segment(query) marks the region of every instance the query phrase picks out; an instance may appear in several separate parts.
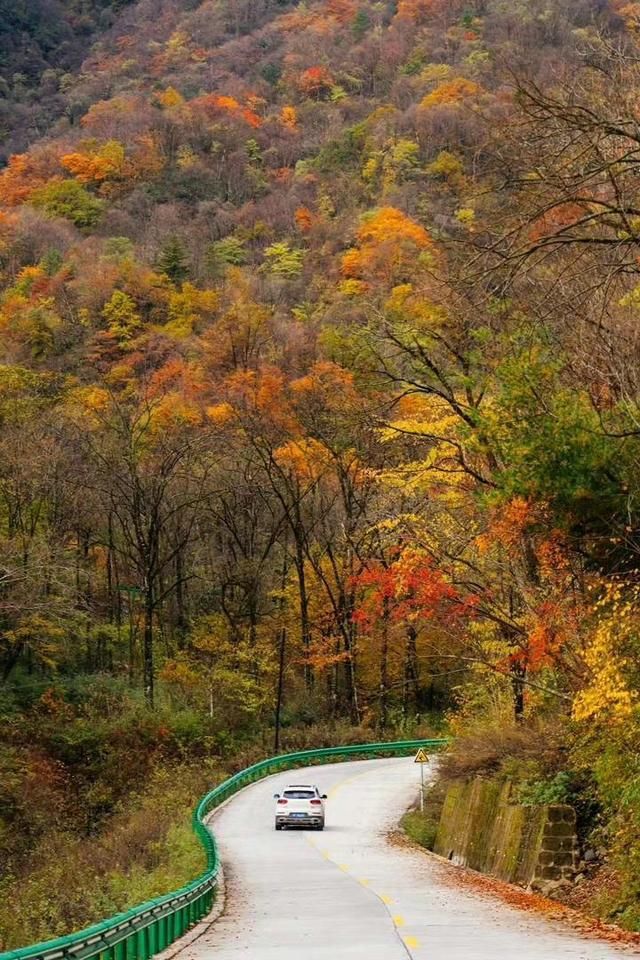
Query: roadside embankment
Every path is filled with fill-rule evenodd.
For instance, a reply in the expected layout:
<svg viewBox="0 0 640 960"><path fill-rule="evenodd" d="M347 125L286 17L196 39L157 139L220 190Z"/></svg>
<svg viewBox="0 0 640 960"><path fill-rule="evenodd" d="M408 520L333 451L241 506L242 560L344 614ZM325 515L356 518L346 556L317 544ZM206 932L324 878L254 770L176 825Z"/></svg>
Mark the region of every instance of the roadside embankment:
<svg viewBox="0 0 640 960"><path fill-rule="evenodd" d="M512 784L508 781L474 778L468 780L439 781L428 794L424 815L413 813L406 816L405 827L410 836L439 855L459 865L467 866L486 874L549 894L571 882L578 865L578 851L575 810L566 804L525 805L514 801Z"/></svg>

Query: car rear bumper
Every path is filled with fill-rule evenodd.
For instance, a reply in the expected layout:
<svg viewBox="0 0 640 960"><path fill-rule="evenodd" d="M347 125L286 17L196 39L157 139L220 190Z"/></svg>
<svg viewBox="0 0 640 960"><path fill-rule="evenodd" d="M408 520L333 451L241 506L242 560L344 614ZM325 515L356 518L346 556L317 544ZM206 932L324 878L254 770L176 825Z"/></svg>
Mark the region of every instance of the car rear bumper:
<svg viewBox="0 0 640 960"><path fill-rule="evenodd" d="M297 826L319 826L324 824L324 818L321 816L316 816L311 815L303 817L276 816L276 825Z"/></svg>

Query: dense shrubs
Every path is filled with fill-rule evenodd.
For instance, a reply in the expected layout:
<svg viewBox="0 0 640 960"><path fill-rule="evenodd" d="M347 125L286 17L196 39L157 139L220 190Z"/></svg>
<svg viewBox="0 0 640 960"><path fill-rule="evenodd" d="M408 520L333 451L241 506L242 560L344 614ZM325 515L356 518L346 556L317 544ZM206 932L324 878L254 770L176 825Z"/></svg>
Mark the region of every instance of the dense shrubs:
<svg viewBox="0 0 640 960"><path fill-rule="evenodd" d="M212 763L199 762L168 767L160 764L116 809L114 814L89 836L78 836L75 823L57 824L54 820L21 858L13 857L15 871L0 878L0 949L7 949L70 932L177 888L197 876L205 866L203 850L191 830L191 813L197 798L222 778L221 770ZM104 784L97 782L93 786L94 802ZM28 834L23 831L20 836L27 842Z"/></svg>

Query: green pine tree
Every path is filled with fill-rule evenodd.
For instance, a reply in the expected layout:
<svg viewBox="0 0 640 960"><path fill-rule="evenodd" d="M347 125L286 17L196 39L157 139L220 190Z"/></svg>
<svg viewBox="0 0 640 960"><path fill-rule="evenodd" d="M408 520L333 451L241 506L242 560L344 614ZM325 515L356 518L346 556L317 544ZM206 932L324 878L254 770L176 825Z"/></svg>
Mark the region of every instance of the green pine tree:
<svg viewBox="0 0 640 960"><path fill-rule="evenodd" d="M369 15L366 10L361 8L356 14L353 23L353 33L357 41L361 40L371 27L371 21Z"/></svg>
<svg viewBox="0 0 640 960"><path fill-rule="evenodd" d="M189 276L190 272L186 253L183 245L179 238L174 236L165 244L159 257L157 263L158 268L161 273L168 277L171 282L177 286L184 282Z"/></svg>

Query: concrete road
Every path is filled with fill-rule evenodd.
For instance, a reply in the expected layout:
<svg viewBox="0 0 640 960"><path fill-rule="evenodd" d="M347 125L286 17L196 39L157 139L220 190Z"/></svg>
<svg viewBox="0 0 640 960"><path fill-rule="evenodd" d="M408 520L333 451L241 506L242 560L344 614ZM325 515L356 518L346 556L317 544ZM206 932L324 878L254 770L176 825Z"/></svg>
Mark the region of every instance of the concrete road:
<svg viewBox="0 0 640 960"><path fill-rule="evenodd" d="M573 930L506 905L490 896L459 889L447 881L452 869L417 851L387 842L385 836L416 797L420 772L411 760L391 759L346 763L281 774L247 788L212 817L226 870L227 900L224 914L208 932L182 951L179 960L408 960L611 960L639 952L585 939ZM275 832L273 793L292 781L317 783L327 795L327 827L323 833L302 830Z"/></svg>

